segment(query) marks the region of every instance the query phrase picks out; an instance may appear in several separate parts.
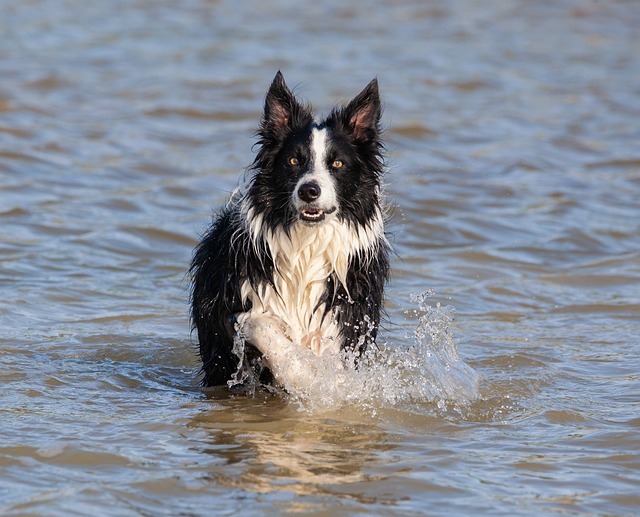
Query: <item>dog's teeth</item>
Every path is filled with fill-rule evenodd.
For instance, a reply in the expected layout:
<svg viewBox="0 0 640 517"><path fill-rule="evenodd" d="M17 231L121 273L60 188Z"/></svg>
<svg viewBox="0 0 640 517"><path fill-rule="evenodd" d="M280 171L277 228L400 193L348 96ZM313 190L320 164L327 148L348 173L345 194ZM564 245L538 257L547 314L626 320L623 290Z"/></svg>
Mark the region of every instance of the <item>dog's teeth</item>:
<svg viewBox="0 0 640 517"><path fill-rule="evenodd" d="M323 220L325 216L325 211L318 209L310 209L306 210L303 210L299 213L302 219L308 222L314 222Z"/></svg>

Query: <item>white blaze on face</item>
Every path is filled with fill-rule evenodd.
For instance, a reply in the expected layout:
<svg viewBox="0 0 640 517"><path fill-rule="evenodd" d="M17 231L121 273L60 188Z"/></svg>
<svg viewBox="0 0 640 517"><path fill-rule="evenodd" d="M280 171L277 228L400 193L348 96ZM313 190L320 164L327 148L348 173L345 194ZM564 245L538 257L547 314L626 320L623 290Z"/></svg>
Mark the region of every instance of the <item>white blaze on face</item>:
<svg viewBox="0 0 640 517"><path fill-rule="evenodd" d="M320 129L314 128L311 135L311 162L309 172L301 177L296 186L294 193L294 205L297 209L301 209L306 203L298 196L298 190L302 184L310 182L316 182L320 188L321 192L319 197L313 204L318 208L326 211L337 207L337 197L335 181L327 167L328 135L328 130L325 128Z"/></svg>

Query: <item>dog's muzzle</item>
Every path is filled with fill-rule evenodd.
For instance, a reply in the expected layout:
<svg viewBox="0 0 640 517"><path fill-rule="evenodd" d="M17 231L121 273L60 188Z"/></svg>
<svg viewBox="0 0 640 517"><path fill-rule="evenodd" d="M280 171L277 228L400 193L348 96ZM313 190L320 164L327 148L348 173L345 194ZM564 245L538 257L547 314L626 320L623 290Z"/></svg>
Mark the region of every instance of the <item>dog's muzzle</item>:
<svg viewBox="0 0 640 517"><path fill-rule="evenodd" d="M299 186L297 192L298 199L302 202L299 208L300 219L307 223L315 223L323 221L326 216L336 211L336 207L332 207L328 209L322 208L316 202L321 198L322 190L319 184L315 181L308 181Z"/></svg>

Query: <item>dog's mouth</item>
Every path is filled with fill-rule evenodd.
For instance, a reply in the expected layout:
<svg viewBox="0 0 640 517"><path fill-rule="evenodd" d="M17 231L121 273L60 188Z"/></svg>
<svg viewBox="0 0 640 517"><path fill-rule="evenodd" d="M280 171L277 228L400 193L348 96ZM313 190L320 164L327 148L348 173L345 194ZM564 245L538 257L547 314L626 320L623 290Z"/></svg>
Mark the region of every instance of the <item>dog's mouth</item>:
<svg viewBox="0 0 640 517"><path fill-rule="evenodd" d="M307 223L317 223L323 221L327 215L329 215L336 211L336 207L325 210L318 208L308 207L300 210L300 219Z"/></svg>

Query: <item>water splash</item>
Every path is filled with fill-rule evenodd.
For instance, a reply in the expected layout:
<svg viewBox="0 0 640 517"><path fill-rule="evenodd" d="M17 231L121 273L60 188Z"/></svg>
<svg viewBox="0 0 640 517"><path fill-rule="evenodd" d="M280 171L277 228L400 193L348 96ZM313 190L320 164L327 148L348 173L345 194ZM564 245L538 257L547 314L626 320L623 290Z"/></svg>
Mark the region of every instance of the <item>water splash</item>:
<svg viewBox="0 0 640 517"><path fill-rule="evenodd" d="M459 357L451 332L455 311L452 306L430 305L427 300L434 294L431 290L418 294L411 295L410 300L417 307L405 313L418 317L417 325L404 341L397 343L386 343L370 349L358 360L353 354L345 353L339 358L324 355L313 359L314 365L309 364L309 377L304 386L287 387L289 397L300 404L303 409L331 408L349 404L369 408L385 408L429 403L443 409L452 403L458 406L471 403L479 397L479 375ZM241 374L239 369L234 382L242 381L247 382L246 372ZM239 354L244 350L244 344L241 339L236 344ZM255 390L255 382L249 382L251 390Z"/></svg>

